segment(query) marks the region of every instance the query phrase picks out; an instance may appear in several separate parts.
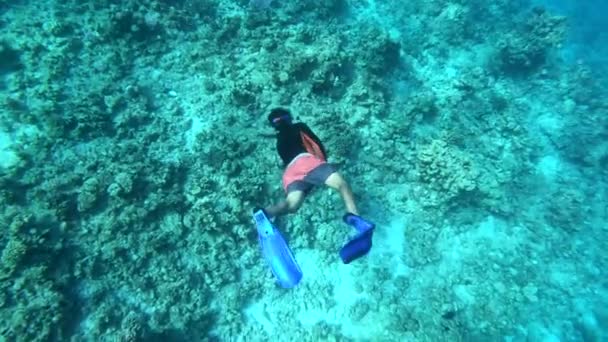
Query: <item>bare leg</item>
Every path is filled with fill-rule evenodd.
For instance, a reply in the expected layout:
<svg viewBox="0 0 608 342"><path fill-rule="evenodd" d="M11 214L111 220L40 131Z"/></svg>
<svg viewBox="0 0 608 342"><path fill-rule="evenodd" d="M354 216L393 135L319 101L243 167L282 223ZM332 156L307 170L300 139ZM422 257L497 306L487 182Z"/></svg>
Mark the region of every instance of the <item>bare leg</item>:
<svg viewBox="0 0 608 342"><path fill-rule="evenodd" d="M326 179L325 184L330 187L334 189L339 191L342 197L346 207L346 211L359 216L356 204L355 206L354 196L350 187L348 184L338 172L334 172Z"/></svg>
<svg viewBox="0 0 608 342"><path fill-rule="evenodd" d="M275 205L268 207L265 209L269 216L274 217L280 216L289 213L295 213L300 207L304 200L305 196L304 191L291 191L287 196L285 200Z"/></svg>

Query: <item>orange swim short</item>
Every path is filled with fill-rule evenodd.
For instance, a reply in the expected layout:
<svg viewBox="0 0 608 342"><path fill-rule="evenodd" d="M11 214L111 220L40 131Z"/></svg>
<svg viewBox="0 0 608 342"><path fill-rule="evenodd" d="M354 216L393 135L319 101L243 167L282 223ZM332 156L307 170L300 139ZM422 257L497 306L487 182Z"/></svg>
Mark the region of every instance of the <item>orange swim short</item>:
<svg viewBox="0 0 608 342"><path fill-rule="evenodd" d="M328 163L311 154L306 153L299 155L289 164L284 172L282 180L283 187L286 193L293 191L301 191L308 192L316 185L324 184L327 178L336 171L335 167Z"/></svg>

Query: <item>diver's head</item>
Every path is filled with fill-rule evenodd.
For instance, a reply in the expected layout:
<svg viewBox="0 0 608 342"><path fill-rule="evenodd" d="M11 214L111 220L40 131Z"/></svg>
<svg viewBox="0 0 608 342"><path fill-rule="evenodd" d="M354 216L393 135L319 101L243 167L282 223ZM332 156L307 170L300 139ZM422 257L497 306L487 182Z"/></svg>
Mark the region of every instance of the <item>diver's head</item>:
<svg viewBox="0 0 608 342"><path fill-rule="evenodd" d="M291 113L287 109L281 108L273 108L268 116L268 120L272 127L276 129L276 130L280 130L291 125L293 120Z"/></svg>

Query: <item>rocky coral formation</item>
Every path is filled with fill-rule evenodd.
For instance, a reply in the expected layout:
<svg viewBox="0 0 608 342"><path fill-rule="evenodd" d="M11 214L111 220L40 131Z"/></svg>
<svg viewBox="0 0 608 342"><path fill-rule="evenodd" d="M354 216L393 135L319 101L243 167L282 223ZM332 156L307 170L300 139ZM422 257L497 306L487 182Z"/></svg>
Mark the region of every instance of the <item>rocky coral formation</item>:
<svg viewBox="0 0 608 342"><path fill-rule="evenodd" d="M434 140L428 145L421 147L418 156L418 163L417 167L419 175L421 181L429 184L443 198L438 198L438 202L433 204L438 205L465 193L474 191L478 185L479 172L470 157L461 151L449 147L444 141L438 140Z"/></svg>
<svg viewBox="0 0 608 342"><path fill-rule="evenodd" d="M497 47L502 69L506 72L511 73L521 73L536 69L546 61L551 49L557 47L563 42L565 35L565 18L552 15L542 8L535 8L525 24L519 30L509 34L498 41Z"/></svg>
<svg viewBox="0 0 608 342"><path fill-rule="evenodd" d="M27 3L18 6L0 2L3 29L0 46L2 148L14 149L19 161L0 171L0 226L8 227L0 237L0 329L8 340L114 339L123 341L233 339L272 340L265 319L293 339L330 341L356 339L330 319L305 322L293 309L334 314L371 329L383 340L490 340L507 335L531 313L551 316L535 303L563 302L564 281L573 295L588 296L573 283L592 284L596 269L572 265L577 272L552 269L548 280L541 277L541 264L551 264L556 249L567 259L586 258L562 237L587 230L587 216L602 209L586 207L591 191L580 191L570 182L551 190L549 200L533 192L540 157L553 152L588 175L607 166L604 87L581 61L568 69L550 57L564 40L565 20L538 8L518 22L521 9L512 1L434 1L401 3L344 1L273 2L264 8L251 8L247 1L200 1L178 2L130 0L117 5L106 1L76 4ZM281 169L272 140L260 138L268 107L287 105L325 141L331 158L354 187L362 211L379 221L376 247L384 245L405 270L395 277L389 264L355 266L357 281L352 290L357 299L342 309L335 300L344 285L327 270L343 275L334 252L348 235L336 219L344 211L335 193L318 191L285 227L293 248L304 255L314 248L318 272L309 271L300 291L279 292L260 257L249 210L284 196L280 184ZM401 250L383 240L393 214L408 218L398 226L407 245ZM273 305L272 316L251 320L244 309L262 297ZM589 321L573 317L571 307L555 308L585 336L595 336ZM508 224L488 224L491 215L502 216ZM504 76L522 72L530 77L524 82ZM602 176L596 176L592 185L603 184Z"/></svg>
<svg viewBox="0 0 608 342"><path fill-rule="evenodd" d="M560 182L562 185L550 196L549 203L547 203L547 209L546 216L548 223L557 228L563 229L571 233L577 232L584 228L584 224L585 218L589 216L590 212L590 208L585 203L585 194L581 191L567 185L567 182Z"/></svg>

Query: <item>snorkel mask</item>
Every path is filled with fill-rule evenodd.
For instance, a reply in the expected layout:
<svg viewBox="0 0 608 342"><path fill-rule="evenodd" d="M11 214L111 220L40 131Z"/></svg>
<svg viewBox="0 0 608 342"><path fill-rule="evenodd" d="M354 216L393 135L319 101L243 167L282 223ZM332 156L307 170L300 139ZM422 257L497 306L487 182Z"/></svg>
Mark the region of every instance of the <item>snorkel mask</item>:
<svg viewBox="0 0 608 342"><path fill-rule="evenodd" d="M292 124L293 118L289 110L282 108L273 108L268 117L268 121L274 129L279 130Z"/></svg>
<svg viewBox="0 0 608 342"><path fill-rule="evenodd" d="M280 123L291 124L292 122L292 118L290 114L286 114L272 119L271 124L274 128L277 128Z"/></svg>

